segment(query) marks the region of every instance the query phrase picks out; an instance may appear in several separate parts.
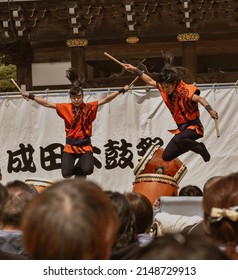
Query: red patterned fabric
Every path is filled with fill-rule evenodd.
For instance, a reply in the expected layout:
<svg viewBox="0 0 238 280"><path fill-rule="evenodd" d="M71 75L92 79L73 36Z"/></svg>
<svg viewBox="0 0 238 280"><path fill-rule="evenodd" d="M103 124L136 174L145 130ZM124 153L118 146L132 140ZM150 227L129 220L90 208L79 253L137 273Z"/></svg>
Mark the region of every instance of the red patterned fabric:
<svg viewBox="0 0 238 280"><path fill-rule="evenodd" d="M72 103L60 103L56 104L57 113L63 120L64 118L65 126L66 138L75 139L83 139L87 137L91 137L92 133L92 124L96 117L98 106L98 101L94 101L96 102L82 103L79 108L75 107ZM84 153L88 151L92 151L92 145L87 145L79 146L66 144L64 150L66 152L79 154Z"/></svg>
<svg viewBox="0 0 238 280"><path fill-rule="evenodd" d="M179 125L199 119L200 115L198 108L198 103L193 101L192 102L192 97L198 89L197 86L189 85L181 81L175 89L170 99L168 94L163 90L160 84L157 84L158 89L159 89L164 102L170 111L177 125ZM203 136L204 128L200 122L199 125L195 124L188 125L185 129L190 129L194 130L199 134ZM169 131L177 135L180 131L180 128L173 130Z"/></svg>

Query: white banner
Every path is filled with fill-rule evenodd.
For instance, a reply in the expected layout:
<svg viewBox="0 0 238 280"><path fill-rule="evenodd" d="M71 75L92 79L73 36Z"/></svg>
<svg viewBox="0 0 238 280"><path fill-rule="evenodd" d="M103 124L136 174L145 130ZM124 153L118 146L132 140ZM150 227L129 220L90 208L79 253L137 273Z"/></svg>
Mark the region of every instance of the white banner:
<svg viewBox="0 0 238 280"><path fill-rule="evenodd" d="M167 131L176 127L172 118L157 90L139 89L134 89L117 97L111 102L100 107L93 128L92 143L94 147L95 167L94 173L87 178L98 182L105 190L116 190L122 192L132 190L135 177L133 171L142 155L152 143L157 143L160 138L164 141L163 149L173 135ZM32 101L27 101L18 96L12 96L1 93L0 100L0 112L1 122L0 131L1 135L0 156L0 165L3 177L2 184L16 179L23 180L31 178L36 178L54 181L62 179L60 167L61 161L61 154L65 141L64 124L62 119L57 114L55 110L43 107ZM187 167L188 171L180 183L180 188L188 184L193 184L202 188L208 178L218 175L224 175L237 171L238 153L237 141L238 137L238 93L236 88L201 89L201 96L205 97L212 107L218 111L220 117L218 123L221 136L217 138L214 121L201 105L200 107L201 119L205 128L205 134L201 141L205 143L211 155L211 160L206 164L200 156L192 152L188 152L179 158ZM107 93L105 89L97 91L85 92L85 103L102 98ZM51 95L44 97L56 103L70 102L66 93L57 95Z"/></svg>

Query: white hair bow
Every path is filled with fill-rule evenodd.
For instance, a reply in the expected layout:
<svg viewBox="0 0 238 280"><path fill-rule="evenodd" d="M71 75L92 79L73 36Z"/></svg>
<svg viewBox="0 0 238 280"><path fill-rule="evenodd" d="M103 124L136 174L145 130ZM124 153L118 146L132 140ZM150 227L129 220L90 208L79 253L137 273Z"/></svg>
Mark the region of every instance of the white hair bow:
<svg viewBox="0 0 238 280"><path fill-rule="evenodd" d="M227 209L215 208L214 206L211 210L210 219L211 222L217 222L221 220L221 219L226 217L227 218L234 222L238 221L238 206L234 206L236 207L231 207Z"/></svg>

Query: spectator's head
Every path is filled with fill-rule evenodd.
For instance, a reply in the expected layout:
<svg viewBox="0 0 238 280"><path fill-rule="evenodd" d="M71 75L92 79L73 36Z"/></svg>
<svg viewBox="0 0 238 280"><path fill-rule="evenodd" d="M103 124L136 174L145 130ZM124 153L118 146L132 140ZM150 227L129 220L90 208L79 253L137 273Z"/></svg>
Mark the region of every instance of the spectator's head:
<svg viewBox="0 0 238 280"><path fill-rule="evenodd" d="M150 228L153 222L153 207L149 199L145 196L139 193L133 192L127 192L129 193L125 193L125 195L130 204L131 207L135 214L137 233L138 234L139 234L147 232Z"/></svg>
<svg viewBox="0 0 238 280"><path fill-rule="evenodd" d="M234 258L238 258L238 254L235 252L235 248L238 244L238 173L233 173L226 176L222 176L220 179L216 180L211 184L209 186L204 193L203 205L204 213L204 221L205 231L207 235L211 237L213 241L220 245L224 246L228 254Z"/></svg>
<svg viewBox="0 0 238 280"><path fill-rule="evenodd" d="M110 250L115 238L118 228L118 219L115 211L107 196L97 184L92 182L78 179L69 179L53 183L50 188L39 194L30 204L24 216L22 227L25 247L29 254L34 259L105 259L109 258Z"/></svg>
<svg viewBox="0 0 238 280"><path fill-rule="evenodd" d="M179 196L203 196L203 192L198 186L194 185L188 185L182 188L181 189L179 193Z"/></svg>
<svg viewBox="0 0 238 280"><path fill-rule="evenodd" d="M7 188L0 183L0 209L1 209L5 202L8 196L8 192ZM0 212L1 214L1 210Z"/></svg>
<svg viewBox="0 0 238 280"><path fill-rule="evenodd" d="M210 177L205 183L203 189L204 194L205 192L209 187L211 185L216 181L217 181L221 178L223 177L221 176L212 176L214 177Z"/></svg>
<svg viewBox="0 0 238 280"><path fill-rule="evenodd" d="M2 228L1 215L2 217L2 211L6 201L7 201L8 193L7 189L1 184L0 185L0 228Z"/></svg>
<svg viewBox="0 0 238 280"><path fill-rule="evenodd" d="M229 259L226 254L219 249L215 244L208 239L204 238L197 234L192 234L188 235L181 233L169 233L164 236L155 238L150 244L145 247L141 248L141 251L138 256L138 259L143 260L227 260Z"/></svg>
<svg viewBox="0 0 238 280"><path fill-rule="evenodd" d="M33 199L36 194L32 188L23 182L18 180L17 180L9 182L6 186L6 188L8 192L8 196L3 208L2 213L2 218L1 218L4 229L19 229L21 222L22 216L29 202Z"/></svg>
<svg viewBox="0 0 238 280"><path fill-rule="evenodd" d="M137 241L137 233L136 228L135 215L131 208L129 203L125 196L125 195L122 194L118 192L113 192L110 191L106 192L113 206L116 211L119 218L119 228L116 240L114 245L114 249L119 249L124 247Z"/></svg>

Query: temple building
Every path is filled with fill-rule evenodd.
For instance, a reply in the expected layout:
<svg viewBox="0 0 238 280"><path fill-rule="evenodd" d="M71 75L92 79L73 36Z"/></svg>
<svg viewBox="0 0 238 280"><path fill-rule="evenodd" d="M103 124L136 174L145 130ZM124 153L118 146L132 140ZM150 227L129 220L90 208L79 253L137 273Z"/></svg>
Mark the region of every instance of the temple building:
<svg viewBox="0 0 238 280"><path fill-rule="evenodd" d="M210 83L236 83L238 74L238 0L208 0L146 0L93 0L52 0L48 1L16 0L0 0L0 54L3 58L3 63L17 65L17 83L29 90L54 89L68 87L68 82L65 77L65 70L71 66L77 70L85 82L83 86L91 88L122 86L132 80L132 74L125 72L121 66L106 56L105 51L120 61L137 65L149 74L154 75L163 68L162 52L171 51L175 58L174 62L189 69L191 74L188 81L199 84ZM138 81L138 85L143 85L143 81Z"/></svg>

